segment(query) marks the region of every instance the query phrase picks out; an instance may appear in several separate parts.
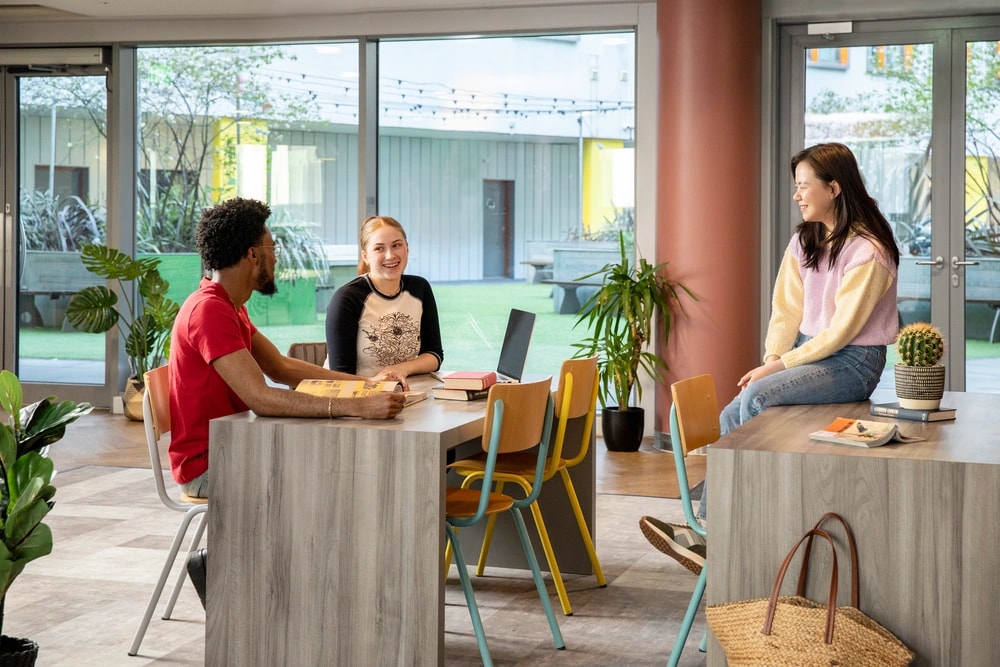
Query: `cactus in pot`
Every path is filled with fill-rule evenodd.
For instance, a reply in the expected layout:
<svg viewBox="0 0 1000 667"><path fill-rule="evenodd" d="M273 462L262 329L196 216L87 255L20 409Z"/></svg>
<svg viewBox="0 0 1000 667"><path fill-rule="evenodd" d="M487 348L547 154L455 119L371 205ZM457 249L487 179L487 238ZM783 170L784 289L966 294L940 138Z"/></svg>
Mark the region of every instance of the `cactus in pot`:
<svg viewBox="0 0 1000 667"><path fill-rule="evenodd" d="M944 353L944 340L940 330L930 324L922 322L916 322L902 328L898 335L896 346L900 363L907 366L933 366L938 364Z"/></svg>
<svg viewBox="0 0 1000 667"><path fill-rule="evenodd" d="M943 395L945 380L945 367L939 363L945 352L943 335L937 327L925 322L916 322L903 327L898 334L896 345L899 360L894 369L895 373L896 393L901 407L920 410L933 410L938 408Z"/></svg>

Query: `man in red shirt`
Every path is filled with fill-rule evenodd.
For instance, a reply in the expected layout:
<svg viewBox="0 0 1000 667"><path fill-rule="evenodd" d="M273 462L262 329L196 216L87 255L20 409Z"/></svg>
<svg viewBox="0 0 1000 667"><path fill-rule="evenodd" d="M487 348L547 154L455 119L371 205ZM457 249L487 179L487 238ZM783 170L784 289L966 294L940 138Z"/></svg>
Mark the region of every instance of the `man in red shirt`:
<svg viewBox="0 0 1000 667"><path fill-rule="evenodd" d="M261 416L393 418L403 407L405 398L401 392L382 392L361 398L323 398L269 385L265 378L293 387L306 378L360 379L285 356L249 320L246 304L254 290L266 295L276 294L275 267L280 251L265 223L271 212L266 204L250 199L234 198L205 210L197 228L196 241L204 269L211 273L181 306L172 333L169 366L172 437L168 450L173 478L191 496L208 497L209 444L209 420L250 410ZM205 549L189 557L188 570L204 605ZM373 379L399 379L391 373L383 373Z"/></svg>

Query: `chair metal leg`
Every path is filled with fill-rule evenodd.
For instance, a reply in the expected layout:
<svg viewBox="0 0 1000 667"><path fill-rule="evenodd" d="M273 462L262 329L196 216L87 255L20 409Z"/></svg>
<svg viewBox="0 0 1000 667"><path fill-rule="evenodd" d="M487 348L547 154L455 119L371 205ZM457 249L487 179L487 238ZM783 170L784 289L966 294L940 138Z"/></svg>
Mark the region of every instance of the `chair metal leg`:
<svg viewBox="0 0 1000 667"><path fill-rule="evenodd" d="M462 557L457 557L456 563L461 583L467 604L484 667L492 667L492 661L486 639L480 615L466 567ZM451 545L454 553L461 554L457 533L451 525L446 522L445 527L448 541Z"/></svg>
<svg viewBox="0 0 1000 667"><path fill-rule="evenodd" d="M484 574L486 563L491 544L496 521L496 514L488 516L479 558L477 563L476 576L482 577ZM505 485L504 481L495 481L494 493L502 493Z"/></svg>
<svg viewBox="0 0 1000 667"><path fill-rule="evenodd" d="M174 587L167 605L161 618L164 620L169 620L184 583L188 576L186 564L181 567ZM206 526L204 520L198 521L198 527L188 549L188 554L192 553L198 548Z"/></svg>
<svg viewBox="0 0 1000 667"><path fill-rule="evenodd" d="M158 580L139 625L128 653L131 657L137 655L142 640L146 631L153 612L162 592L167 578L179 551L181 544L194 517L202 514L207 510L207 505L197 505L188 510L179 526Z"/></svg>
<svg viewBox="0 0 1000 667"><path fill-rule="evenodd" d="M692 595L680 629L672 650L668 663L668 667L676 667L678 664L695 616L702 599L706 587L707 571L707 565L703 566Z"/></svg>
<svg viewBox="0 0 1000 667"><path fill-rule="evenodd" d="M707 651L707 630L703 635L701 642L699 646L699 651L703 653Z"/></svg>
<svg viewBox="0 0 1000 667"><path fill-rule="evenodd" d="M591 536L569 473L566 468L560 468L560 473L579 528L581 537L590 559L593 570L599 586L606 587L607 583L594 546Z"/></svg>
<svg viewBox="0 0 1000 667"><path fill-rule="evenodd" d="M561 574L554 553L537 500L529 506L536 525L537 530L558 597L564 614L569 616L573 613Z"/></svg>
<svg viewBox="0 0 1000 667"><path fill-rule="evenodd" d="M551 605L539 568L538 563L531 545L521 511L516 507L512 507L510 511L514 518L518 533L527 559L529 564L536 587L552 633L556 648L561 650L565 648L565 644Z"/></svg>

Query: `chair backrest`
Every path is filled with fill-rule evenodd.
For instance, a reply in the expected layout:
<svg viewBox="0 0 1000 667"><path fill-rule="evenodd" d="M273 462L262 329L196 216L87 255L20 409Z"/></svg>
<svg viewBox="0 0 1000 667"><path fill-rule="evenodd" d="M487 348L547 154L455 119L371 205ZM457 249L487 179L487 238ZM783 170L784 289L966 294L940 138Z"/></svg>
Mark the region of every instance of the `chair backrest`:
<svg viewBox="0 0 1000 667"><path fill-rule="evenodd" d="M523 499L515 499L514 505L519 508L527 507L536 500L541 490L544 468L547 457L553 417L553 403L550 376L537 382L502 384L495 384L489 390L483 434L483 449L487 455L478 510L475 515L461 520L457 525L472 525L482 518L488 505L498 453L504 453L524 451L537 447L537 461L531 490Z"/></svg>
<svg viewBox="0 0 1000 667"><path fill-rule="evenodd" d="M158 495L165 506L176 511L186 512L192 505L179 502L169 495L166 489L159 451L159 439L170 431L169 388L168 366L162 366L144 373L143 419L151 467Z"/></svg>
<svg viewBox="0 0 1000 667"><path fill-rule="evenodd" d="M581 463L588 453L595 416L598 394L598 372L597 355L589 358L564 360L561 366L559 387L556 393L555 404L557 424L550 460L551 464L546 476L553 474L563 449L567 424L568 420L587 416L582 429L580 446L576 455L564 463L569 468Z"/></svg>
<svg viewBox="0 0 1000 667"><path fill-rule="evenodd" d="M672 432L672 446L679 446L683 455L717 441L720 436L719 412L714 383L712 376L705 374L676 382L670 386L673 402L672 413L676 415L679 434L679 442L674 442Z"/></svg>
<svg viewBox="0 0 1000 667"><path fill-rule="evenodd" d="M508 453L524 451L539 445L546 422L551 429L552 407L550 390L551 384L551 375L543 380L527 383L499 383L492 386L488 394L483 435L483 448L487 453L493 448L496 439L496 453ZM500 403L500 413L496 412ZM496 421L498 429L493 428Z"/></svg>
<svg viewBox="0 0 1000 667"><path fill-rule="evenodd" d="M323 342L303 342L291 344L288 351L287 356L297 359L303 360L322 367L327 357L327 345L325 341Z"/></svg>
<svg viewBox="0 0 1000 667"><path fill-rule="evenodd" d="M671 391L673 403L670 409L670 420L671 442L683 508L687 522L696 531L704 536L705 532L700 523L695 519L686 468L685 459L688 453L717 441L720 436L720 419L714 383L711 375L706 374L679 381L671 385Z"/></svg>

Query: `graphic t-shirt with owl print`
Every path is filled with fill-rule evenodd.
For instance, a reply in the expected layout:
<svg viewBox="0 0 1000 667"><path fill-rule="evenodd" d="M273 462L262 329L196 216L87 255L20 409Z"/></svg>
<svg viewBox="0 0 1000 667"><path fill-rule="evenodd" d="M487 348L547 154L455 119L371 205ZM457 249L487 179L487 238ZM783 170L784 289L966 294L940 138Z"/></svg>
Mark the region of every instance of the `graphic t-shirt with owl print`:
<svg viewBox="0 0 1000 667"><path fill-rule="evenodd" d="M377 290L366 275L360 276L337 290L328 306L326 325L329 365L331 369L367 377L377 374L383 367L413 359L426 352L437 356L439 368L443 357L443 352L436 303L429 283L422 277L403 274L400 292L393 296L384 295Z"/></svg>

